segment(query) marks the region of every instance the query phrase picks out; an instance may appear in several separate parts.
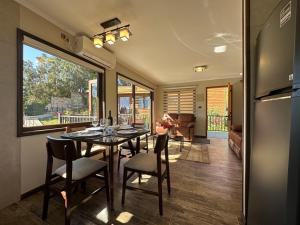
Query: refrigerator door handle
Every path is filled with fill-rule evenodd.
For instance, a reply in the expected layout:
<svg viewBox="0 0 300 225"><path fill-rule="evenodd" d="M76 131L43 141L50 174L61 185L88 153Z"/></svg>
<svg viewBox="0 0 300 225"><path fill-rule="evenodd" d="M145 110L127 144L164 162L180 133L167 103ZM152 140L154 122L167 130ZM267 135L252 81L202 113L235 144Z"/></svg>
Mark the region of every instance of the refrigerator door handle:
<svg viewBox="0 0 300 225"><path fill-rule="evenodd" d="M274 97L275 96L267 97L266 97L259 99L258 100L262 102L277 101L286 99L290 99L292 96L290 92L289 94L281 95Z"/></svg>

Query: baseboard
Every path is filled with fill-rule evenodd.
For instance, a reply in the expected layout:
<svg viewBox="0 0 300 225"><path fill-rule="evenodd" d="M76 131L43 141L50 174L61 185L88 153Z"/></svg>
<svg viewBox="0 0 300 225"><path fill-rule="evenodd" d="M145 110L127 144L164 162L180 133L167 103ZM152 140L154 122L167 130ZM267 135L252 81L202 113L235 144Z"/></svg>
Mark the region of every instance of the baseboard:
<svg viewBox="0 0 300 225"><path fill-rule="evenodd" d="M42 185L29 191L22 194L21 196L21 200L22 200L38 192L43 190L44 185Z"/></svg>

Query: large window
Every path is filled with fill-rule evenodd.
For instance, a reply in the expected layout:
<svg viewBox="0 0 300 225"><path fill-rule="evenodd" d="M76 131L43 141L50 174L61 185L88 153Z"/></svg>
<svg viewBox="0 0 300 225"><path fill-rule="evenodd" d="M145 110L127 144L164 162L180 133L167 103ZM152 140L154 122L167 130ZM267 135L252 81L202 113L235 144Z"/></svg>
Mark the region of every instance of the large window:
<svg viewBox="0 0 300 225"><path fill-rule="evenodd" d="M152 119L152 97L153 93L150 88L145 87L145 86L127 78L119 74L117 79L118 97L118 118L119 122L125 121L129 123L137 123L144 124L146 128L151 129Z"/></svg>
<svg viewBox="0 0 300 225"><path fill-rule="evenodd" d="M91 66L86 62L81 64L81 59L58 50L58 49L48 45L31 37L28 37L23 34L19 44L19 59L23 63L19 63L19 72L18 76L19 80L19 99L18 122L19 136L28 133L33 133L64 127L68 125L85 124L102 115L102 89L103 69Z"/></svg>
<svg viewBox="0 0 300 225"><path fill-rule="evenodd" d="M163 104L163 108L165 113L192 113L194 114L196 110L196 90L193 88L187 88L183 89L172 89L166 90L164 91Z"/></svg>

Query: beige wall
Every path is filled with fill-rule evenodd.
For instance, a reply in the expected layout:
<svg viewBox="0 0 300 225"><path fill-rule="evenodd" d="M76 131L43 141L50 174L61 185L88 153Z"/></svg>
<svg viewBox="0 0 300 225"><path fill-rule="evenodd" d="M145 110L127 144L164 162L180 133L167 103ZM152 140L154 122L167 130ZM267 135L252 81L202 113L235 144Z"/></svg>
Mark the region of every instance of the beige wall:
<svg viewBox="0 0 300 225"><path fill-rule="evenodd" d="M19 7L15 2L8 0L1 0L0 3L0 51L0 113L1 117L0 124L0 188L0 208L18 200L20 195L20 143L16 135L17 120L16 115L16 101L17 97L16 76L16 28L19 23Z"/></svg>
<svg viewBox="0 0 300 225"><path fill-rule="evenodd" d="M233 84L239 82L240 79L235 78L237 79L226 79L212 80L204 81L189 83L184 83L180 84L163 86L159 86L157 90L157 119L161 118L163 114L163 92L165 88L172 87L178 87L195 86L196 88L196 121L195 134L198 135L205 136L206 134L206 89L207 87L218 86L226 85L229 83Z"/></svg>

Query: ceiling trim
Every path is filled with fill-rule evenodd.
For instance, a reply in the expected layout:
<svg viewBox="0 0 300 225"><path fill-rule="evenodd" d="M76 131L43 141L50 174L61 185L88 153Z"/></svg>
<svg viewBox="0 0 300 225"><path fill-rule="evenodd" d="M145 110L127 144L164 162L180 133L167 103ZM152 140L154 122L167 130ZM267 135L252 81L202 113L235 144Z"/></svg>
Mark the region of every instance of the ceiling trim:
<svg viewBox="0 0 300 225"><path fill-rule="evenodd" d="M22 6L28 9L34 13L40 16L46 20L50 22L65 32L66 32L74 36L77 34L72 30L68 28L64 25L56 20L52 17L48 15L44 12L25 0L13 0Z"/></svg>

